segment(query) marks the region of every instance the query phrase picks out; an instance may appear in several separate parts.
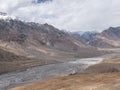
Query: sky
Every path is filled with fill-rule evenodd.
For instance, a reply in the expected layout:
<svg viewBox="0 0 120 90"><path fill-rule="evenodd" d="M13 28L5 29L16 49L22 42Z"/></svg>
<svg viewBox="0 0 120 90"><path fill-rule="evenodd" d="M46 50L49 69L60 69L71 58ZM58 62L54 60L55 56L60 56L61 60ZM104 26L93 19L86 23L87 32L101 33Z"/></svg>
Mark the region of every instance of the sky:
<svg viewBox="0 0 120 90"><path fill-rule="evenodd" d="M37 0L0 0L0 10L1 12L5 12L11 15L13 15L17 17L22 20L33 22L42 23L40 24L46 23L50 24L62 30L73 31L101 31L110 27L113 27L120 26L120 0L39 0L39 4Z"/></svg>

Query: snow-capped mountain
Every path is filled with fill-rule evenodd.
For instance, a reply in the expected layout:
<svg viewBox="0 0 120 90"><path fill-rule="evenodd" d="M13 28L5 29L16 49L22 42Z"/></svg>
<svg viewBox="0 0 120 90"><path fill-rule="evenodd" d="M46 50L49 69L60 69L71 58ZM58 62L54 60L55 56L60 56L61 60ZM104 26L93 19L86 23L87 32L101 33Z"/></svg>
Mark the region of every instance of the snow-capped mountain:
<svg viewBox="0 0 120 90"><path fill-rule="evenodd" d="M0 12L0 19L6 20L15 19L16 19L16 17L11 15L9 15L6 13Z"/></svg>

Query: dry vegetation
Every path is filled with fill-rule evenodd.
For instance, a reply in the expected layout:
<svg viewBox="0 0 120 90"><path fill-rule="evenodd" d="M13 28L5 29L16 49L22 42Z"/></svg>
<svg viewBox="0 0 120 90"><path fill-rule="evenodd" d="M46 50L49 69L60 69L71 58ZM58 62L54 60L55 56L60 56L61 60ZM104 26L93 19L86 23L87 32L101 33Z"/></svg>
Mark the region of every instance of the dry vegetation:
<svg viewBox="0 0 120 90"><path fill-rule="evenodd" d="M15 88L9 90L120 90L120 73L110 73L108 74L97 74L83 75L79 75L64 77L51 79L44 81L31 84Z"/></svg>
<svg viewBox="0 0 120 90"><path fill-rule="evenodd" d="M112 56L104 59L101 63L88 67L86 70L87 73L102 73L115 72L120 72L120 55L118 54L119 55Z"/></svg>

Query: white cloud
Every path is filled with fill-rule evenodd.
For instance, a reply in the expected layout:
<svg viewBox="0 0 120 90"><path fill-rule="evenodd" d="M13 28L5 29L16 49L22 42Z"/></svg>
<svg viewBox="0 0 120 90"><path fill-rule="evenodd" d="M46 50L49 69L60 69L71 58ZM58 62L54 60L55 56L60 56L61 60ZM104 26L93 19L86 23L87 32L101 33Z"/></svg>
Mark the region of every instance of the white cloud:
<svg viewBox="0 0 120 90"><path fill-rule="evenodd" d="M73 31L84 31L99 30L97 31L103 30L111 26L120 26L120 0L54 0L50 2L43 3L37 4L33 3L32 4L33 0L0 0L1 5L0 6L0 11L8 12L10 14L17 16L22 19L25 20L29 21L33 21L41 23L48 23L53 25L61 29L63 29Z"/></svg>

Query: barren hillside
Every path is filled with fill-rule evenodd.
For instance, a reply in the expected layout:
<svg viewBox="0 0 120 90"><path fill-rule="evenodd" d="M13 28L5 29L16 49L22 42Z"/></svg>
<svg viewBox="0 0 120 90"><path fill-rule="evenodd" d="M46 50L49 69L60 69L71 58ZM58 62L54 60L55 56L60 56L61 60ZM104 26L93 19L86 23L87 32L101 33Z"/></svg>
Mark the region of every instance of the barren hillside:
<svg viewBox="0 0 120 90"><path fill-rule="evenodd" d="M41 24L30 22L24 22L16 19L12 19L6 20L0 19L0 47L1 55L3 55L4 57L1 56L0 58L1 68L0 73L4 73L8 71L14 71L28 68L34 66L44 65L49 64L68 61L73 60L76 58L89 57L100 55L103 53L97 50L97 49L83 43L75 38L56 28L50 25L46 24ZM9 56L9 54L2 53L2 51L11 53L14 56ZM25 57L23 58L22 59L18 57ZM12 57L15 56L17 57ZM7 58L7 62L6 60Z"/></svg>
<svg viewBox="0 0 120 90"><path fill-rule="evenodd" d="M110 73L108 74L97 74L83 75L79 75L73 76L63 77L59 78L51 79L44 81L31 84L19 87L11 89L8 90L120 90L120 73Z"/></svg>
<svg viewBox="0 0 120 90"><path fill-rule="evenodd" d="M95 36L92 40L89 41L89 44L96 47L105 48L116 48L120 47L120 27L110 27L109 29L105 30L101 33L100 34Z"/></svg>

